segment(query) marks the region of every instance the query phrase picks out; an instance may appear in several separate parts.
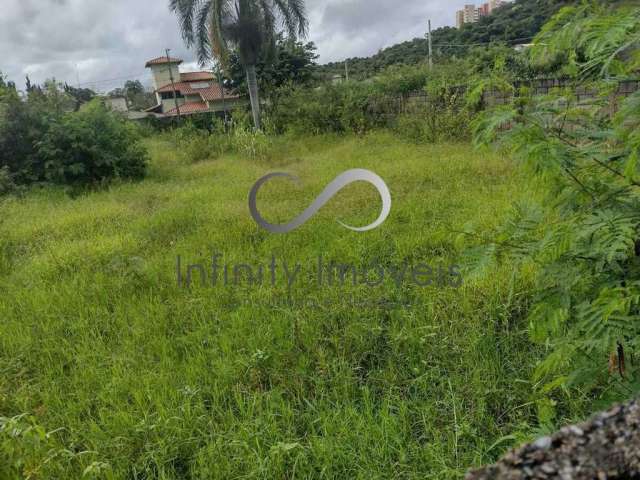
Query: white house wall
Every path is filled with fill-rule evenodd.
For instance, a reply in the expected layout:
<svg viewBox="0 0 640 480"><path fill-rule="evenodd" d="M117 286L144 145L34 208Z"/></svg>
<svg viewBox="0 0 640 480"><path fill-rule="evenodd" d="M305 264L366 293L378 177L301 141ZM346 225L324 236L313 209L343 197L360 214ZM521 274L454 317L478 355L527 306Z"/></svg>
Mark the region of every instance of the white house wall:
<svg viewBox="0 0 640 480"><path fill-rule="evenodd" d="M151 66L151 69L153 77L153 82L154 90L156 90L171 83L171 77L170 70L173 75L174 82L180 82L180 74L178 64L162 64Z"/></svg>

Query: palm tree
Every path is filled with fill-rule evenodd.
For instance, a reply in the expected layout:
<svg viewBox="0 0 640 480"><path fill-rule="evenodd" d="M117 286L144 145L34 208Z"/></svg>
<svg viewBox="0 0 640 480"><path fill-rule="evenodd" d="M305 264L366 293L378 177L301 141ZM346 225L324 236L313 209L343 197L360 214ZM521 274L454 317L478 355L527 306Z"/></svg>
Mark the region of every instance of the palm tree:
<svg viewBox="0 0 640 480"><path fill-rule="evenodd" d="M231 48L235 48L246 73L254 122L256 129L261 129L258 87L256 73L256 65L261 55L268 55L273 52L279 22L291 39L306 36L308 24L305 11L304 0L170 0L170 10L177 14L183 38L189 47L196 46L199 62L204 64L213 57L225 65Z"/></svg>

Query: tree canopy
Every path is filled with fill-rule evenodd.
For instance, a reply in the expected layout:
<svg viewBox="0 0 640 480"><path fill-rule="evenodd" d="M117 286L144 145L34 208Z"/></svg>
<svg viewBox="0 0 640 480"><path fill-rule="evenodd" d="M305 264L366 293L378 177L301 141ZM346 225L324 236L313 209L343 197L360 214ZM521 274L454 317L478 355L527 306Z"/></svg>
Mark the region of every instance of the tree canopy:
<svg viewBox="0 0 640 480"><path fill-rule="evenodd" d="M469 55L474 47L493 43L511 45L522 43L529 43L547 21L565 5L579 3L575 0L517 0L499 8L489 16L481 18L477 23L467 24L460 29L449 27L438 28L431 33L435 59L444 59ZM428 42L426 38L418 38L388 47L367 58L347 58L350 74L355 78L366 78L376 74L390 65L403 64L416 64L426 61L428 54ZM344 73L344 62L335 62L317 67L317 73L327 77Z"/></svg>
<svg viewBox="0 0 640 480"><path fill-rule="evenodd" d="M274 54L269 59L262 55L256 66L257 75L260 89L267 96L274 90L287 85L302 85L307 84L312 80L315 61L318 57L316 53L316 45L312 42L306 43L285 39L281 34L277 40ZM247 89L246 76L238 55L232 52L229 61L228 75L233 87L242 93L246 93Z"/></svg>

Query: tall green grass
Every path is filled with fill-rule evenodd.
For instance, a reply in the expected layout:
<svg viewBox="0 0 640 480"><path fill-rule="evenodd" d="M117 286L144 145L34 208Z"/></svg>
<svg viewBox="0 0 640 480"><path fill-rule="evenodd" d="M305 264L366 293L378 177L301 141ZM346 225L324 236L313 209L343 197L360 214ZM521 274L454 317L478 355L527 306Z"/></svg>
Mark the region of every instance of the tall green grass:
<svg viewBox="0 0 640 480"><path fill-rule="evenodd" d="M521 316L526 304L527 280L514 276L508 267L482 278L465 278L462 288L416 287L388 282L374 289L348 285L318 288L309 276L289 290L283 281L276 285L178 288L175 262L208 264L211 253L222 253L224 263L266 264L272 256L311 266L320 253L328 260L361 265L377 259L387 264L456 264L462 259L454 240L470 221L491 230L526 186L507 160L494 154L474 152L468 145L413 146L380 132L361 138L321 137L277 140L268 159L254 160L235 155L190 164L165 140L150 139L151 173L147 180L70 198L60 189L46 188L0 201L0 418L0 478L234 479L238 478L460 478L467 467L490 461L537 424L529 372L539 357L529 341ZM302 186L275 179L259 194L262 213L273 222L285 221L300 213L330 180L348 168L370 168L386 180L393 197L392 215L380 229L364 234L347 231L335 221L364 226L376 218L380 209L376 191L364 183L347 187L302 228L286 235L273 235L259 229L248 214L247 195L254 182L269 171L287 171L301 178Z"/></svg>

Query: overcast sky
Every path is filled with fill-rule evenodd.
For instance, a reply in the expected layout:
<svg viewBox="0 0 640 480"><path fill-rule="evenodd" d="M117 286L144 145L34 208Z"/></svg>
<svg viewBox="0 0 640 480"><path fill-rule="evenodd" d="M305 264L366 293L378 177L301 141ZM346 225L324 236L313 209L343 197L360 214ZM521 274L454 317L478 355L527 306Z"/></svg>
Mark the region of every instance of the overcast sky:
<svg viewBox="0 0 640 480"><path fill-rule="evenodd" d="M126 79L139 79L148 85L149 76L144 67L146 60L162 55L165 48L172 48L172 54L184 59L187 63L182 70L195 69L194 55L185 48L178 31L176 19L168 10L168 0L0 0L0 70L22 88L27 73L35 83L54 76L58 80L89 87L101 91L107 91L122 85ZM427 18L431 18L434 28L455 23L455 10L470 0L308 0L307 5L311 26L309 39L317 44L321 63L357 56L368 56L387 46L425 34Z"/></svg>

